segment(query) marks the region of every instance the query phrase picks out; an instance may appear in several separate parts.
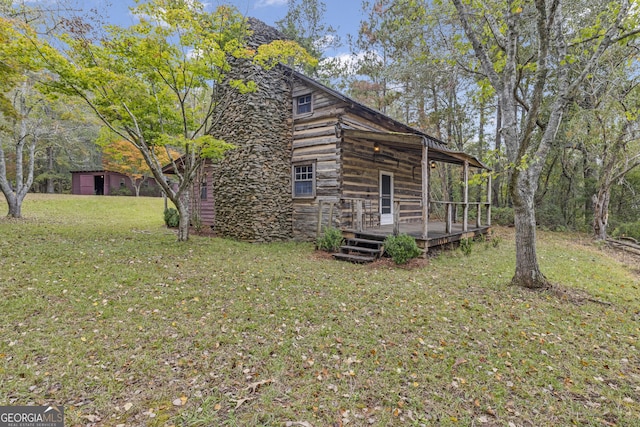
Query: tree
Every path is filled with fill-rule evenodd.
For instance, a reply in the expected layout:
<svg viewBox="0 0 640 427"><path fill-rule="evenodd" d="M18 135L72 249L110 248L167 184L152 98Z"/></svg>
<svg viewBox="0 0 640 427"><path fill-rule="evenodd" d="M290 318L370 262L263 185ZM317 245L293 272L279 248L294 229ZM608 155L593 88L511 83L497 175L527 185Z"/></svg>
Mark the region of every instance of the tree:
<svg viewBox="0 0 640 427"><path fill-rule="evenodd" d="M340 44L340 39L335 29L331 26L327 26L324 22L324 15L326 11L326 6L323 1L315 0L288 0L288 11L284 18L276 22L276 26L286 36L290 39L295 41L307 51L312 56L318 60L323 58L325 49L332 46L336 47Z"/></svg>
<svg viewBox="0 0 640 427"><path fill-rule="evenodd" d="M44 98L40 92L41 82L50 78L43 70L43 64L39 52L42 48L42 42L31 26L12 17L0 15L0 188L8 204L8 216L15 218L22 218L22 203L33 183L36 147L45 130L42 126ZM9 9L3 6L0 11L6 13ZM8 164L13 162L13 168ZM14 173L10 174L10 168Z"/></svg>
<svg viewBox="0 0 640 427"><path fill-rule="evenodd" d="M147 180L153 176L152 172L146 162L141 152L128 142L123 140L117 140L103 145L103 157L102 159L103 167L107 170L120 173L128 177L135 191L137 198L140 193L140 189ZM169 164L172 158L176 159L180 157L180 153L172 150L168 152L161 149L155 154L161 164Z"/></svg>
<svg viewBox="0 0 640 427"><path fill-rule="evenodd" d="M592 73L585 82L584 95L577 100L579 109L570 122L575 143L580 146L590 168L594 169L595 185L586 196L590 199L593 216L592 228L595 240L603 240L607 238L607 231L611 196L614 185L622 181L627 174L640 165L640 79L635 61L629 61L628 55L617 49L608 55L606 73L602 69Z"/></svg>
<svg viewBox="0 0 640 427"><path fill-rule="evenodd" d="M539 267L536 250L536 222L534 201L541 171L549 152L553 145L566 108L584 80L598 66L603 55L611 46L637 33L638 23L630 2L626 0L607 3L586 0L569 3L561 0L507 1L468 2L461 0L451 0L466 36L478 62L477 69L484 74L496 92L501 110L501 136L511 166L509 188L514 207L516 234L516 268L512 283L531 288L543 288L551 286Z"/></svg>
<svg viewBox="0 0 640 427"><path fill-rule="evenodd" d="M324 16L327 8L323 1L315 0L288 0L288 11L283 19L276 21L276 26L287 38L296 42L308 52L316 60L313 65L306 66L305 70L308 74L317 76L321 75L325 79L333 77L336 73L332 72L332 61L323 61L325 49L340 46L340 38L333 27L324 23Z"/></svg>
<svg viewBox="0 0 640 427"><path fill-rule="evenodd" d="M206 159L219 159L233 146L211 135L229 98L222 95L226 86L242 92L257 90L255 82L228 79L226 75L230 67L229 58L249 58L255 53L245 46L246 22L236 10L227 6L221 6L213 12L206 12L201 3L187 0L156 0L133 8L133 13L140 19L139 23L128 28L110 26L103 41L90 40L83 26L74 26L62 37L61 54L50 50L43 53L52 70L60 77L51 90L81 97L113 133L139 150L157 182L179 211L178 241L186 241L189 235L190 207L189 194L195 178ZM178 180L177 187L169 186L163 174L163 161L158 155L162 150L168 155ZM304 57L297 45L282 43L277 48L278 53L294 57ZM270 55L260 51L256 57L266 63ZM179 159L171 156L171 149L182 153Z"/></svg>

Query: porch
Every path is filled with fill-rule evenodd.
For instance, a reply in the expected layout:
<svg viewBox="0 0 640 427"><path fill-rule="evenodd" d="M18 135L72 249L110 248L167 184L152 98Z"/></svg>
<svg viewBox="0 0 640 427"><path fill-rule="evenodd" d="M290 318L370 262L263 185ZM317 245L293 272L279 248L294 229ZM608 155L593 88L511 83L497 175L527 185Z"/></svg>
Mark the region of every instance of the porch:
<svg viewBox="0 0 640 427"><path fill-rule="evenodd" d="M389 235L407 234L415 238L418 245L424 252L463 240L488 234L491 229L491 206L489 202L457 202L431 201L429 209L422 209L421 199L397 199L393 201L393 221L387 224L382 223L378 200L351 198L343 198L338 201L326 200L319 200L317 236L321 234L323 227L329 224L340 227L346 239L355 238L381 242ZM427 221L418 214L426 211L431 213Z"/></svg>
<svg viewBox="0 0 640 427"><path fill-rule="evenodd" d="M481 235L487 235L491 229L489 225L471 226L464 232L462 224L456 223L452 224L450 231L447 231L447 226L445 222L435 221L429 221L428 226L428 233L426 239L422 235L423 223L413 223L401 224L399 228L399 233L407 234L416 239L416 242L421 249L435 249L466 239L472 239ZM394 225L384 225L380 226L367 228L362 231L358 231L353 229L343 229L344 237L359 237L372 240L383 240L388 236L396 234Z"/></svg>

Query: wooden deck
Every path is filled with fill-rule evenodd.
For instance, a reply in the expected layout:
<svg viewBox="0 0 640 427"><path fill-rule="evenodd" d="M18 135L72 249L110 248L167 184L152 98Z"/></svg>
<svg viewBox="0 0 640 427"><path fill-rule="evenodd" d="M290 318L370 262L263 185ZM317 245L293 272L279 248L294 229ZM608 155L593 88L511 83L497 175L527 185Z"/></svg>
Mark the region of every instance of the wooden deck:
<svg viewBox="0 0 640 427"><path fill-rule="evenodd" d="M445 222L429 222L428 227L428 237L425 241L421 236L422 230L422 224L418 222L413 223L400 223L400 233L408 234L416 239L417 245L423 249L437 248L466 239L488 234L491 230L491 226L482 226L478 227L474 224L468 224L468 229L465 233L461 223L453 223L451 233L446 233L446 226ZM357 235L366 238L381 240L388 236L393 234L393 225L381 225L383 226L370 227L366 228L361 232L349 229L343 231L348 236L353 236Z"/></svg>

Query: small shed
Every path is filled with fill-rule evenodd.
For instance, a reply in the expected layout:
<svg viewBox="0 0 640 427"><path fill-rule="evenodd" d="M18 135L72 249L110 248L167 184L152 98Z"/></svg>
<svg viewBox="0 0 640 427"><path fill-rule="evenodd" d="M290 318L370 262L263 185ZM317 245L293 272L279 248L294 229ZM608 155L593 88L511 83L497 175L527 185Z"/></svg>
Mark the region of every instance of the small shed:
<svg viewBox="0 0 640 427"><path fill-rule="evenodd" d="M107 170L87 170L83 171L71 171L72 177L72 194L79 195L135 195L136 191L129 177L121 173ZM148 196L157 197L161 196L161 190L153 178L147 178L140 188L140 196Z"/></svg>

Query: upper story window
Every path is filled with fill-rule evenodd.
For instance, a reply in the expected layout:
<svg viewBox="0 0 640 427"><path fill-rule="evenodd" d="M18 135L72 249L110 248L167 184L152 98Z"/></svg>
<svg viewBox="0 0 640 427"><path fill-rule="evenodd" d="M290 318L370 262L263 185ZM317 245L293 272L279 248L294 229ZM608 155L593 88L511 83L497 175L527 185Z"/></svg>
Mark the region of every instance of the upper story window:
<svg viewBox="0 0 640 427"><path fill-rule="evenodd" d="M306 95L300 96L296 98L296 114L298 115L312 112L312 97L311 93Z"/></svg>

